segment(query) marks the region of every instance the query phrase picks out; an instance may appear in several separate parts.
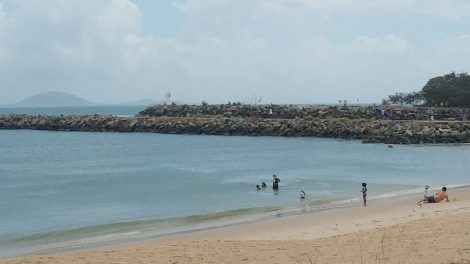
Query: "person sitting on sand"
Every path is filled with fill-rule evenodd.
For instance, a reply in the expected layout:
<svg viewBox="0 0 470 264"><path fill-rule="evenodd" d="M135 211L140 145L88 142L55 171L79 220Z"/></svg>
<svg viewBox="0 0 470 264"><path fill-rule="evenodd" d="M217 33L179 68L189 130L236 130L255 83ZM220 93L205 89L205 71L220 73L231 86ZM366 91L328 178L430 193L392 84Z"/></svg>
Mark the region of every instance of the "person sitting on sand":
<svg viewBox="0 0 470 264"><path fill-rule="evenodd" d="M419 205L421 205L424 203L438 203L444 200L445 199L448 203L449 201L449 199L447 193L446 194L447 189L446 187L442 187L442 190L438 192L434 195L424 198L419 201L418 202Z"/></svg>

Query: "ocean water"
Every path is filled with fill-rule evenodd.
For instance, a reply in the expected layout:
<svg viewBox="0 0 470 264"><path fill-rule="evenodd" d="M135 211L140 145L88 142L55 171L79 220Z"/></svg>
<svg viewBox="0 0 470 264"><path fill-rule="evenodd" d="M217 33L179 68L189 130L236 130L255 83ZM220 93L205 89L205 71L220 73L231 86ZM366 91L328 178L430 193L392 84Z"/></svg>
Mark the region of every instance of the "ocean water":
<svg viewBox="0 0 470 264"><path fill-rule="evenodd" d="M62 115L72 115L95 114L109 115L124 116L132 116L143 110L149 106L101 106L67 107L30 107L0 106L0 114L18 114L41 115L49 115L53 116Z"/></svg>
<svg viewBox="0 0 470 264"><path fill-rule="evenodd" d="M321 209L342 205L360 205L361 182L368 182L370 203L374 203L374 199L412 193L420 197L424 186L428 184L435 188L445 185L456 186L469 184L470 145L400 145L390 148L383 144L363 144L359 141L335 139L268 137L173 135L146 133L107 133L16 130L0 130L0 257L81 247L118 241L139 239L167 234L242 222L313 208ZM280 190L275 192L270 188L273 173L281 178ZM255 186L263 181L268 184L268 188L257 191ZM306 200L298 199L301 187L307 193Z"/></svg>

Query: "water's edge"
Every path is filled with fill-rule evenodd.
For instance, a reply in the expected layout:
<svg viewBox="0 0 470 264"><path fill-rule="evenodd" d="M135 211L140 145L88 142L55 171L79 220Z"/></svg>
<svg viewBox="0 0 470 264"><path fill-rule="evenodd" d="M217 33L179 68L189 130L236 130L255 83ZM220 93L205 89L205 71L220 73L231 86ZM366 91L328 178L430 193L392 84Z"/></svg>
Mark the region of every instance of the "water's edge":
<svg viewBox="0 0 470 264"><path fill-rule="evenodd" d="M32 255L40 255L95 248L105 246L118 245L153 240L176 235L211 229L247 224L275 218L322 212L362 206L361 200L357 197L345 200L327 201L320 203L306 200L304 204L280 208L282 207L252 208L233 210L211 214L172 218L135 221L64 230L58 230L50 232L31 235L9 241L0 241L6 249L0 250L0 259ZM376 204L383 204L392 203L420 196L422 187L386 193L368 197L369 201ZM446 185L450 189L457 189L470 187L470 183L456 184Z"/></svg>

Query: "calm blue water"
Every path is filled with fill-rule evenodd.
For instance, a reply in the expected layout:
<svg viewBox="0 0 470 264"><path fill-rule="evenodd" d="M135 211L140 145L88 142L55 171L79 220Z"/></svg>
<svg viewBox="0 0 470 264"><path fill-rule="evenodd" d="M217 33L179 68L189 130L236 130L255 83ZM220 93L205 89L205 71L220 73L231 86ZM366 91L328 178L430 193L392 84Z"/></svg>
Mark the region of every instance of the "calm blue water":
<svg viewBox="0 0 470 264"><path fill-rule="evenodd" d="M174 231L179 227L202 223L210 226L210 220L236 215L252 214L289 207L323 204L350 199L359 204L361 182L368 182L370 197L388 195L393 192L418 189L427 184L437 187L452 184L464 184L469 183L470 145L443 145L397 146L392 149L382 144L363 144L359 141L310 138L169 135L146 133L104 133L33 131L26 130L0 130L0 257L27 252L26 248L78 239L74 245L86 244L94 239L112 240L126 234L137 237L148 231L157 234ZM281 178L280 192L273 192L270 187L273 172ZM255 191L255 185L264 181L269 185L265 190ZM300 187L307 193L307 201L300 201L298 194Z"/></svg>
<svg viewBox="0 0 470 264"><path fill-rule="evenodd" d="M75 107L13 107L0 106L0 114L18 114L41 115L72 115L95 114L124 116L136 115L139 112L143 110L149 106L97 106Z"/></svg>

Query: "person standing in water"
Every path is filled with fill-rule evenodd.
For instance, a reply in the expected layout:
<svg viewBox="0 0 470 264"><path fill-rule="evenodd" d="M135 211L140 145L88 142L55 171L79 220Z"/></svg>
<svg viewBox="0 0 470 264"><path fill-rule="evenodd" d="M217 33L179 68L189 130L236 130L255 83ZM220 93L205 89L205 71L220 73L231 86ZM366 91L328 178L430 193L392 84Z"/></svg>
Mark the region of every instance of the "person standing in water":
<svg viewBox="0 0 470 264"><path fill-rule="evenodd" d="M367 190L367 185L366 183L362 183L362 189L361 191L363 195L363 205L366 206L366 202Z"/></svg>
<svg viewBox="0 0 470 264"><path fill-rule="evenodd" d="M275 175L273 175L273 190L278 190L279 188L279 182L281 181L280 178L279 178Z"/></svg>
<svg viewBox="0 0 470 264"><path fill-rule="evenodd" d="M305 193L303 189L301 189L300 192L300 199L305 199Z"/></svg>

